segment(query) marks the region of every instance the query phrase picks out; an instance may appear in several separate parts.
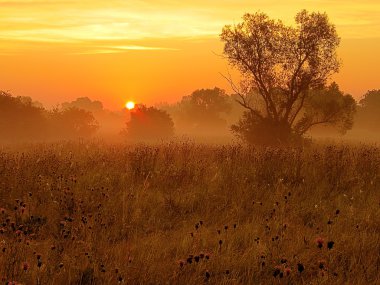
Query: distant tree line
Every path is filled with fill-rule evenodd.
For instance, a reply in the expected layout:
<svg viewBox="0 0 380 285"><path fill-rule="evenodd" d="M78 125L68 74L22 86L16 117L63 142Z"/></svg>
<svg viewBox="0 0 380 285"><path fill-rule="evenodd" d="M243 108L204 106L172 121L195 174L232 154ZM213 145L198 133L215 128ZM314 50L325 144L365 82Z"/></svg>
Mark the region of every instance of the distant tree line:
<svg viewBox="0 0 380 285"><path fill-rule="evenodd" d="M88 137L94 134L98 130L98 125L92 113L88 111L74 107L49 110L45 109L40 103L33 102L30 97L15 97L7 92L0 91L0 140L5 141L45 140L54 139L70 139L84 137Z"/></svg>
<svg viewBox="0 0 380 285"><path fill-rule="evenodd" d="M51 110L45 109L42 104L34 101L29 97L16 97L6 92L0 92L0 141L60 140L64 139L89 138L95 135L103 125L113 125L113 134L121 134L127 139L133 141L151 141L171 138L176 135L198 136L204 138L218 135L225 136L232 133L244 141L251 143L266 144L266 134L277 130L271 130L269 125L255 125L255 121L250 118L250 112L246 112L239 102L240 98L238 94L229 95L222 89L216 87L212 89L199 89L190 94L183 97L179 102L172 104L163 104L153 107L137 104L135 109L131 111L128 119L118 113L105 110L101 101L93 101L86 97L79 98L71 102L67 102ZM380 132L380 90L372 90L367 92L358 103L349 95L342 92L336 82L326 87L311 91L302 113L303 119L299 125L302 130L302 134L312 133L314 129L323 131L322 125L328 131L343 134L354 127L355 130L365 130L369 132ZM252 94L249 100L254 103L256 94Z"/></svg>

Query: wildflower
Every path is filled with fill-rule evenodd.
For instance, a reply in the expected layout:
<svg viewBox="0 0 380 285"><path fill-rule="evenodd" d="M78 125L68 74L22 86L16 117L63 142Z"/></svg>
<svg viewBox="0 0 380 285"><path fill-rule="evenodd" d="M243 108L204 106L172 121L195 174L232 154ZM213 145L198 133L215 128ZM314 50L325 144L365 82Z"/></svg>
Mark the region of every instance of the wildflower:
<svg viewBox="0 0 380 285"><path fill-rule="evenodd" d="M286 267L284 270L285 275L288 276L290 275L292 270L290 269L292 268Z"/></svg>
<svg viewBox="0 0 380 285"><path fill-rule="evenodd" d="M323 270L325 267L325 261L322 260L322 261L317 262L319 263L318 268L319 266L319 269Z"/></svg>
<svg viewBox="0 0 380 285"><path fill-rule="evenodd" d="M276 266L274 272L273 271L273 276L276 277L279 275L280 275L281 271L281 267L280 266Z"/></svg>
<svg viewBox="0 0 380 285"><path fill-rule="evenodd" d="M304 265L302 263L298 263L297 265L297 269L299 273L302 273L305 269Z"/></svg>
<svg viewBox="0 0 380 285"><path fill-rule="evenodd" d="M194 258L195 262L199 263L198 262L200 261L200 257L199 256L195 256Z"/></svg>
<svg viewBox="0 0 380 285"><path fill-rule="evenodd" d="M30 268L30 266L27 262L23 262L22 267L22 268L25 272L29 270L28 269Z"/></svg>
<svg viewBox="0 0 380 285"><path fill-rule="evenodd" d="M319 236L316 240L317 246L318 248L322 248L324 243L324 239L320 237Z"/></svg>
<svg viewBox="0 0 380 285"><path fill-rule="evenodd" d="M332 249L334 245L334 241L330 241L327 243L327 247L330 251Z"/></svg>
<svg viewBox="0 0 380 285"><path fill-rule="evenodd" d="M183 260L179 260L178 263L181 269L185 264L185 262ZM117 273L117 272L116 271L116 273Z"/></svg>

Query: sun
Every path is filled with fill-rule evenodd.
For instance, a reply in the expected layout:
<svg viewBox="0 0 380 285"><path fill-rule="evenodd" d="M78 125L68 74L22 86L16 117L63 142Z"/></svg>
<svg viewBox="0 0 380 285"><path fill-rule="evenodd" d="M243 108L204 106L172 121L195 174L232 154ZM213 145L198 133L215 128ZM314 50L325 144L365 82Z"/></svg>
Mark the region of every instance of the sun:
<svg viewBox="0 0 380 285"><path fill-rule="evenodd" d="M125 106L127 106L125 107L129 110L131 110L135 108L135 103L132 101L128 101Z"/></svg>

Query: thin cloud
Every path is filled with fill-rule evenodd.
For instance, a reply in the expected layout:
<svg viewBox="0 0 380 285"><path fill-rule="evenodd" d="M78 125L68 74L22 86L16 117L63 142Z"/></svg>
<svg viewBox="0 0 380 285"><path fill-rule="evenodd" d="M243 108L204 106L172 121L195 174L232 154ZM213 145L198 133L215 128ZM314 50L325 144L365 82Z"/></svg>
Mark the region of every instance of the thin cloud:
<svg viewBox="0 0 380 285"><path fill-rule="evenodd" d="M127 45L125 46L115 46L111 47L112 49L121 50L141 50L146 51L155 50L172 51L176 51L180 50L175 48L161 47L141 46L137 45Z"/></svg>
<svg viewBox="0 0 380 285"><path fill-rule="evenodd" d="M93 49L74 53L71 54L77 54L84 55L89 54L87 55L96 54L110 54L121 53L129 51L176 51L180 50L175 48L161 47L148 46L134 45L125 45L121 46L111 46Z"/></svg>
<svg viewBox="0 0 380 285"><path fill-rule="evenodd" d="M6 41L61 42L90 42L94 40L127 40L187 38L197 38L202 37L217 38L225 24L232 24L240 21L243 14L247 12L254 12L258 10L268 13L272 17L281 18L288 23L292 23L295 13L302 9L326 11L336 25L340 35L345 38L353 38L380 37L380 3L376 0L359 2L351 0L344 1L344 5L335 1L322 0L308 1L292 0L282 3L272 0L258 0L253 2L248 0L217 0L203 1L199 0L185 1L155 0L111 0L107 1L93 0L76 1L72 0L52 1L34 0L4 1L0 0L0 37L5 45ZM129 46L124 50L133 50L134 46ZM138 47L134 50L145 50Z"/></svg>

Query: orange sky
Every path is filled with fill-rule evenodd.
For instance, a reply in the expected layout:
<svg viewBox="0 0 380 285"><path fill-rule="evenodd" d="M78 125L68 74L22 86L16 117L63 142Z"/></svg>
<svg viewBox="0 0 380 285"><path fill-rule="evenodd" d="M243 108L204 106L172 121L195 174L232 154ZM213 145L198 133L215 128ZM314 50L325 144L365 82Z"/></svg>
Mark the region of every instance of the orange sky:
<svg viewBox="0 0 380 285"><path fill-rule="evenodd" d="M222 0L195 0L189 1L151 0L109 0L105 1L95 0L34 0L0 0L0 90L10 90L15 95L30 96L49 107L61 102L84 96L103 101L106 107L119 110L128 99L149 104L166 101L173 102L197 89L217 86L228 89L228 85L219 73L227 73L229 64L218 56L223 49L218 37L223 26L239 22L245 12L262 11L275 18L281 18L287 23L292 23L295 13L304 8L315 11L326 11L342 39L339 55L344 63L341 72L334 77L343 90L358 98L368 89L380 88L378 69L380 65L380 0L359 1L322 1Z"/></svg>

